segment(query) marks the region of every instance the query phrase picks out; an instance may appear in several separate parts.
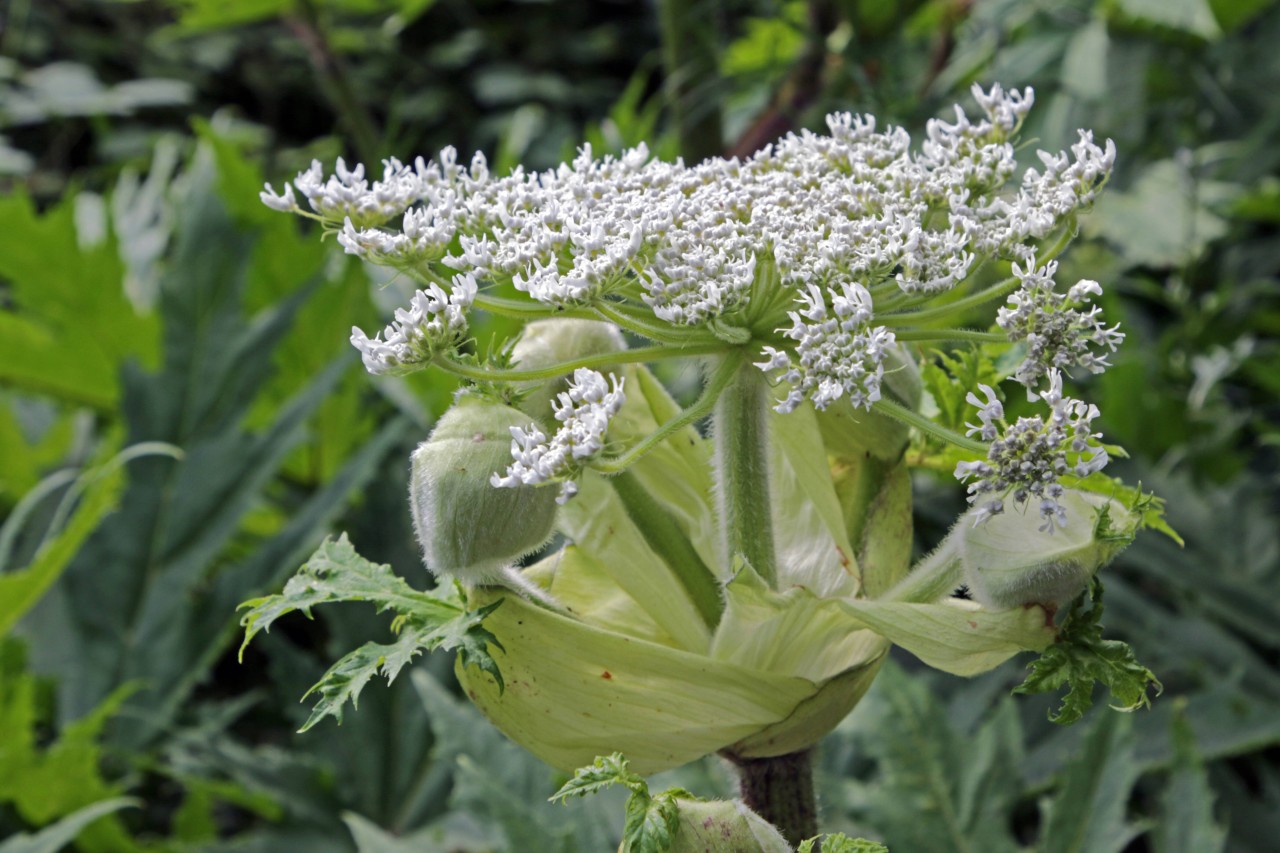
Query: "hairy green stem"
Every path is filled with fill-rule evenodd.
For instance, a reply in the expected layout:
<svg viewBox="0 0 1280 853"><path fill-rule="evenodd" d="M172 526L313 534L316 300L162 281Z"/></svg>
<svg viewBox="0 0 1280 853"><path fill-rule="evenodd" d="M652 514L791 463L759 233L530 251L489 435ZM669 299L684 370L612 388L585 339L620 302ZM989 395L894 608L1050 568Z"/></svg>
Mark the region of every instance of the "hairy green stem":
<svg viewBox="0 0 1280 853"><path fill-rule="evenodd" d="M713 425L715 439L718 497L726 560L731 568L736 557L742 556L773 589L777 587L776 557L773 537L768 464L768 404L771 396L764 374L743 358L732 382L716 402Z"/></svg>
<svg viewBox="0 0 1280 853"><path fill-rule="evenodd" d="M636 526L651 549L671 567L708 627L713 631L719 623L724 607L719 583L713 572L703 561L683 530L652 496L632 471L625 471L609 479L631 520Z"/></svg>
<svg viewBox="0 0 1280 853"><path fill-rule="evenodd" d="M903 422L939 439L967 450L987 456L989 449L985 443L971 439L933 422L924 416L887 398L882 398L872 405L872 409L881 414Z"/></svg>
<svg viewBox="0 0 1280 853"><path fill-rule="evenodd" d="M905 329L895 334L895 340L902 342L965 341L980 343L1003 343L1009 340L1008 336L1002 333L989 332L961 329Z"/></svg>
<svg viewBox="0 0 1280 853"><path fill-rule="evenodd" d="M955 314L984 304L992 300L1006 295L1019 287L1022 281L1014 275L993 285L944 305L918 311L907 311L877 315L876 322L889 327L928 322L947 318ZM1036 262L1036 266L1044 265L1064 251L1076 234L1076 224L1073 216L1061 230L1056 241Z"/></svg>
<svg viewBox="0 0 1280 853"><path fill-rule="evenodd" d="M680 414L665 423L625 453L619 456L590 463L591 468L605 474L616 474L625 470L673 434L712 413L717 400L733 380L740 366L748 361L746 352L739 349L726 354L697 400Z"/></svg>
<svg viewBox="0 0 1280 853"><path fill-rule="evenodd" d="M598 319L594 311L587 308L566 308L547 305L536 302L511 299L480 293L475 296L473 306L496 315L528 320L559 318ZM430 273L427 279L448 288L450 283Z"/></svg>
<svg viewBox="0 0 1280 853"><path fill-rule="evenodd" d="M599 353L535 369L507 369L477 366L464 363L443 354L437 356L431 363L452 374L476 381L520 382L553 379L569 373L580 368L597 368L630 363L644 363L665 359L706 355L724 351L727 347L722 343L718 345L696 345L678 348L669 345L665 346L641 347L605 353Z"/></svg>
<svg viewBox="0 0 1280 853"><path fill-rule="evenodd" d="M878 600L914 603L932 603L945 598L962 583L962 566L959 554L959 541L962 531L958 523L939 546L912 566L908 574L881 596Z"/></svg>

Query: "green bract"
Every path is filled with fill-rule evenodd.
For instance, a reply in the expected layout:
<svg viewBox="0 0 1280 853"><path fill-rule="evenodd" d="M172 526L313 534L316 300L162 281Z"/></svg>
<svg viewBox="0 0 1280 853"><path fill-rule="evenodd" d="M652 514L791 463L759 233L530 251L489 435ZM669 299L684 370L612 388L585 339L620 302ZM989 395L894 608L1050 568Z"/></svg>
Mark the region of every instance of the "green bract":
<svg viewBox="0 0 1280 853"><path fill-rule="evenodd" d="M625 349L625 342L617 328L611 324L597 321L569 318L556 318L528 323L511 351L511 363L519 369L540 369L586 356L617 352ZM553 381L533 381L519 385L527 393L518 405L523 412L543 422L552 420L552 400L567 387L568 373Z"/></svg>
<svg viewBox="0 0 1280 853"><path fill-rule="evenodd" d="M973 525L964 524L961 548L965 582L975 600L992 609L1006 609L1034 603L1058 607L1082 593L1096 572L1132 541L1141 520L1117 502L1095 494L1069 490L1059 501L1077 522L1046 536L1037 517L1029 513L1007 512Z"/></svg>
<svg viewBox="0 0 1280 853"><path fill-rule="evenodd" d="M965 675L987 670L1023 649L1043 649L1054 636L1039 608L992 613L965 602L922 603L866 599L864 589L886 589L909 568L911 520L909 482L901 462L860 473L856 494L841 494L849 468L831 472L813 411L804 409L772 418L775 451L770 470L775 502L780 589L774 590L741 562L719 580L725 607L717 625L706 625L680 576L689 566L672 565L645 542L645 519L630 515L611 478L584 477L580 494L562 510L559 527L573 543L523 573L568 610L562 614L493 586L471 591L473 608L504 601L484 622L504 647L493 653L506 688L478 670L458 664L457 672L473 701L504 733L558 769L571 770L615 749L626 754L637 772L648 775L720 750L745 758L792 753L814 744L850 711L869 687L891 642L902 644L933 666ZM709 442L688 429L662 443L629 471L672 516L706 566L717 566ZM635 388L614 425L619 435L653 429L675 405L645 368L630 368L628 382Z"/></svg>
<svg viewBox="0 0 1280 853"><path fill-rule="evenodd" d="M510 460L511 428L529 427L531 418L518 410L481 399L465 397L441 417L430 437L412 454L410 501L415 530L428 568L436 573L472 583L493 579L522 556L539 548L551 536L556 512L555 493L530 486L495 490L489 481L493 473L502 470Z"/></svg>

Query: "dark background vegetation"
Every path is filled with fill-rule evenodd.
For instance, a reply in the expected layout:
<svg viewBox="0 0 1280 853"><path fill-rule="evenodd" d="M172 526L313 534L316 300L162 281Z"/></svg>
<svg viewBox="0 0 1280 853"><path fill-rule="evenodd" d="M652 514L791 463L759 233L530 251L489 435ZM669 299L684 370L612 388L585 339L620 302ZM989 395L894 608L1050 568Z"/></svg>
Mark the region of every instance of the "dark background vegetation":
<svg viewBox="0 0 1280 853"><path fill-rule="evenodd" d="M646 141L663 156L746 153L835 109L868 112L917 132L979 82L1035 86L1037 104L1023 137L1055 151L1086 126L1119 146L1117 174L1064 263L1064 279L1095 278L1107 287L1106 310L1130 335L1112 370L1088 384L1108 437L1131 453L1116 471L1162 494L1186 547L1149 532L1107 572L1107 633L1127 640L1166 686L1153 710L1123 716L1102 707L1071 730L1048 724L1049 700L1008 699L1025 660L968 681L916 669L905 656L820 750L822 826L885 840L894 851L1272 851L1280 834L1280 525L1276 525L1280 306L1280 6L1271 0L878 0L625 2L401 0L10 0L0 11L0 518L0 851L128 850L597 851L616 847L622 810L609 796L561 808L544 803L561 779L497 735L455 693L449 660L429 657L390 687L373 685L344 723L294 735L307 713L297 700L340 652L387 631L375 614L351 607L285 623L238 659L237 603L276 589L328 532L346 529L362 552L425 586L404 503L407 454L450 398L438 376L370 383L345 343L352 323L368 328L405 294L256 199L264 179L278 185L310 162L484 150L496 168L553 166L587 139L602 153ZM934 542L961 505L954 482L918 480L918 538ZM671 776L703 796L725 794L728 776L712 760ZM143 441L182 448L110 466L115 452Z"/></svg>

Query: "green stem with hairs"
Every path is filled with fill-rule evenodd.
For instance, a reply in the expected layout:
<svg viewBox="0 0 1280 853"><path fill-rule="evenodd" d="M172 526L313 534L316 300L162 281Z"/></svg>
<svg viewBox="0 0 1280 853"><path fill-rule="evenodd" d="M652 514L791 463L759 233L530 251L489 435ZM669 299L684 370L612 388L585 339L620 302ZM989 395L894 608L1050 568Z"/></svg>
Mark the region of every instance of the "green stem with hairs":
<svg viewBox="0 0 1280 853"><path fill-rule="evenodd" d="M590 308L574 308L553 306L531 301L516 300L481 293L476 295L473 302L474 307L487 311L493 314L525 320L531 320L557 318L598 319L596 315ZM434 276L429 277L443 286L449 287L448 283Z"/></svg>
<svg viewBox="0 0 1280 853"><path fill-rule="evenodd" d="M958 312L982 305L992 300L1006 295L1019 287L1022 281L1014 275L993 285L944 305L918 311L905 311L901 313L888 313L875 317L878 324L890 327L928 322L949 317ZM1076 224L1073 216L1062 229L1056 241L1036 262L1037 267L1046 264L1064 251L1076 234Z"/></svg>
<svg viewBox="0 0 1280 853"><path fill-rule="evenodd" d="M962 565L959 552L962 521L957 524L937 548L918 561L902 579L877 599L881 601L916 603L932 603L945 598L962 583Z"/></svg>
<svg viewBox="0 0 1280 853"><path fill-rule="evenodd" d="M699 330L680 331L677 326L664 326L648 322L647 318L638 317L624 309L619 302L597 302L591 306L600 317L640 336L663 343L674 344L683 344L693 342L707 342L719 340L710 333Z"/></svg>
<svg viewBox="0 0 1280 853"><path fill-rule="evenodd" d="M716 401L713 424L720 517L725 550L724 556L731 568L736 557L741 556L775 590L778 582L770 500L768 444L768 405L771 400L770 389L763 374L744 358L740 357L733 381ZM731 362L727 358L721 368Z"/></svg>
<svg viewBox="0 0 1280 853"><path fill-rule="evenodd" d="M600 353L533 369L507 369L478 366L464 363L443 354L436 356L431 363L449 373L475 381L490 382L518 382L548 380L562 376L580 368L592 369L630 363L645 363L665 359L707 355L725 351L724 343L716 346L706 344L677 348L670 346L641 347L605 353Z"/></svg>
<svg viewBox="0 0 1280 853"><path fill-rule="evenodd" d="M887 398L883 398L871 405L874 411L905 423L939 439L967 450L986 456L989 449L987 444L971 439L933 422L924 416Z"/></svg>
<svg viewBox="0 0 1280 853"><path fill-rule="evenodd" d="M963 341L981 343L1003 343L1008 342L1008 336L1002 333L989 332L961 329L905 329L895 334L895 340L902 342Z"/></svg>
<svg viewBox="0 0 1280 853"><path fill-rule="evenodd" d="M718 398L730 386L740 366L749 360L745 350L736 349L727 353L711 377L699 398L679 415L666 422L627 452L619 456L590 463L591 468L605 474L621 473L673 434L712 413Z"/></svg>

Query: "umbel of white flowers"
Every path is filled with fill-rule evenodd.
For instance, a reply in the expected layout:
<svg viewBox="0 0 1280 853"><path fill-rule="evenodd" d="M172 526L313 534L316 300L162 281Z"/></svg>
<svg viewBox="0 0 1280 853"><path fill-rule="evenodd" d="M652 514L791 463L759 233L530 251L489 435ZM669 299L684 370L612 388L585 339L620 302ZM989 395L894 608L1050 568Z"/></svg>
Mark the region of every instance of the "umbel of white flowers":
<svg viewBox="0 0 1280 853"><path fill-rule="evenodd" d="M877 129L876 118L845 113L827 117L828 134L793 133L746 159L713 159L694 165L656 161L643 145L616 157L598 157L585 145L577 158L550 171L494 176L480 153L465 168L448 147L432 162L386 160L380 181L342 163L327 179L318 161L279 194L268 186L261 199L272 208L322 220L347 252L407 274L422 284L409 309L373 339L356 329L351 337L372 374L397 374L435 364L448 369L467 334L466 313L473 307L503 310L485 291L506 284L529 296L519 316L590 316L675 348L709 341L754 348L760 369L782 385L778 411L787 413L808 400L821 410L839 400L905 419L880 393L887 358L898 341L939 339L938 322L992 298L1008 297L995 321L1011 341L1026 342L1026 358L1013 377L1050 408L1049 419L1025 418L1008 425L992 389L985 404L975 397L988 458L956 469L987 516L1003 511L1005 497L1022 506L1034 499L1048 531L1064 521L1057 477L1069 470L1092 472L1107 462L1089 427L1098 409L1061 395L1061 370L1101 371L1123 335L1103 324L1091 299L1102 291L1095 281L1082 281L1061 295L1055 291L1053 255L1073 236L1076 213L1091 204L1114 164L1114 143L1098 146L1084 129L1069 152L1038 152L1040 167L1026 169L1018 182L1013 141L1034 99L1032 92L973 87L982 116L973 120L957 105L953 121L931 120L918 151L904 128ZM603 432L623 399L621 385L584 370L555 410L561 429L549 439L534 425L514 437L514 462L495 486L559 481L564 499L573 494L572 476L604 450ZM967 298L928 304L967 281L989 260L1012 261L1014 278ZM1037 246L1056 237L1056 246L1037 257Z"/></svg>

